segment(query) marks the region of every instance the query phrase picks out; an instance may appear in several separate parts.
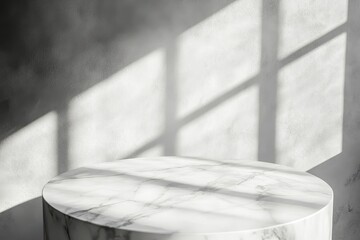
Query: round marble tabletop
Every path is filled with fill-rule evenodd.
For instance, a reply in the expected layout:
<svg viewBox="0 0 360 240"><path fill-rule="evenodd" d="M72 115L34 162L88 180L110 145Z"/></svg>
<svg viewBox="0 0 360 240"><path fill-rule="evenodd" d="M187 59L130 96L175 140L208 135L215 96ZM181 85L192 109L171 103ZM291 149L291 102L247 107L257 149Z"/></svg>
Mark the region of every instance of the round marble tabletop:
<svg viewBox="0 0 360 240"><path fill-rule="evenodd" d="M46 184L43 190L43 199L45 203L62 214L81 221L101 226L133 232L163 234L177 233L190 234L201 234L236 233L249 231L254 232L265 229L272 229L306 220L318 214L325 214L331 221L333 193L330 187L322 180L310 174L279 165L261 162L223 162L212 160L176 157L158 157L129 159L95 164L69 171L56 177ZM325 209L331 209L324 213Z"/></svg>

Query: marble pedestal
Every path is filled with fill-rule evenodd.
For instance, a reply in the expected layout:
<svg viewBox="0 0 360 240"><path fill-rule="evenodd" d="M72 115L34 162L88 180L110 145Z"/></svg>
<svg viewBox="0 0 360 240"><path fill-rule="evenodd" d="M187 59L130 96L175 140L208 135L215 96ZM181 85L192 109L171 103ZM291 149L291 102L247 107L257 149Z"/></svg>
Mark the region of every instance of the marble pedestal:
<svg viewBox="0 0 360 240"><path fill-rule="evenodd" d="M330 240L332 227L332 210L333 194L331 188L322 180L307 173L283 166L260 162L245 162L227 163L210 160L173 157L163 157L159 158L143 158L122 160L98 164L69 171L54 178L43 188L44 234L46 240L101 240L105 239L118 240L266 240Z"/></svg>

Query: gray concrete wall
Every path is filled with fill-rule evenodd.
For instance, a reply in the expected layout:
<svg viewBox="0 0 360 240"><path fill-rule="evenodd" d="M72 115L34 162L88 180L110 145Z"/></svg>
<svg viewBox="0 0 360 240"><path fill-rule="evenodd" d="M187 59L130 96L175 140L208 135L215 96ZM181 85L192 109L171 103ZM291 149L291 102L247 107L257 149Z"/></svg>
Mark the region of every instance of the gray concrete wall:
<svg viewBox="0 0 360 240"><path fill-rule="evenodd" d="M0 3L0 24L2 31L0 45L0 239L42 239L42 233L40 196L42 187L49 179L61 172L89 163L131 157L169 155L194 156L230 161L255 160L279 163L312 173L324 179L333 187L335 194L333 240L357 240L360 233L360 158L360 109L360 50L360 9L358 1L334 0L299 1L283 0L210 0L174 1L164 0L72 1L16 0Z"/></svg>

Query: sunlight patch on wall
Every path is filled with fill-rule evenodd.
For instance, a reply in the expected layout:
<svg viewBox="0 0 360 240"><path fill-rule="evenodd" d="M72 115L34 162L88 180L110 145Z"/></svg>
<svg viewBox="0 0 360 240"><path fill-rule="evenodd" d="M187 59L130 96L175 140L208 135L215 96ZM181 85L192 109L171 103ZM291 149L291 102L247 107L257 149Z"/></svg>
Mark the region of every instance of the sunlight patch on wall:
<svg viewBox="0 0 360 240"><path fill-rule="evenodd" d="M277 163L295 167L303 170L307 170L327 160L342 151L342 132L344 77L346 39L346 35L343 34L334 39L282 69L279 74L279 89L277 129Z"/></svg>
<svg viewBox="0 0 360 240"><path fill-rule="evenodd" d="M56 175L57 171L57 117L55 112L50 112L11 135L0 143L0 194L1 198L0 205L0 212L25 201L41 195L41 190L44 184L52 177Z"/></svg>
<svg viewBox="0 0 360 240"><path fill-rule="evenodd" d="M257 74L259 70L260 52L261 1L257 0L240 0L233 3L223 9L204 21L182 34L178 39L178 71L179 75L178 92L179 99L178 112L178 117L183 117L197 109L205 105L213 99L232 89Z"/></svg>
<svg viewBox="0 0 360 240"><path fill-rule="evenodd" d="M179 155L186 156L192 156L216 159L216 158L225 160L230 159L257 160L257 138L258 134L257 130L258 120L258 87L255 85L235 96L197 119L186 125L180 130L179 137Z"/></svg>
<svg viewBox="0 0 360 240"><path fill-rule="evenodd" d="M162 50L158 50L153 52L110 77L72 100L70 104L69 115L69 150L70 168L77 167L88 163L113 160L124 157L147 142L161 134L163 127L164 58L164 54Z"/></svg>
<svg viewBox="0 0 360 240"><path fill-rule="evenodd" d="M282 58L286 56L319 37L343 23L347 21L347 6L348 0L304 0L300 1L280 1L280 34L279 39L280 43L279 48L279 57Z"/></svg>

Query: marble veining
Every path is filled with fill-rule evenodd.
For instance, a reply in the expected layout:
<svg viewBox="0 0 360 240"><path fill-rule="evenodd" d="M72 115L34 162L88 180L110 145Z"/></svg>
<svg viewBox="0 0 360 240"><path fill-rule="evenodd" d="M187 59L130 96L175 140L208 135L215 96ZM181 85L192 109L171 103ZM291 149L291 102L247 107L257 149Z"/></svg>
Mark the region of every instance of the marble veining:
<svg viewBox="0 0 360 240"><path fill-rule="evenodd" d="M46 237L49 239L77 239L70 236L79 230L69 231L69 222L77 222L71 225L91 225L95 233L103 229L113 229L113 237L108 236L104 239L123 239L124 234L132 234L131 239L171 239L201 239L244 239L248 240L267 239L331 239L331 227L333 194L331 188L322 180L310 174L279 165L260 162L219 162L211 160L175 157L160 157L156 158L145 158L129 159L91 165L64 173L51 180L43 189L45 228L45 235L62 226L65 238ZM91 237L87 239L102 239L98 237Z"/></svg>

